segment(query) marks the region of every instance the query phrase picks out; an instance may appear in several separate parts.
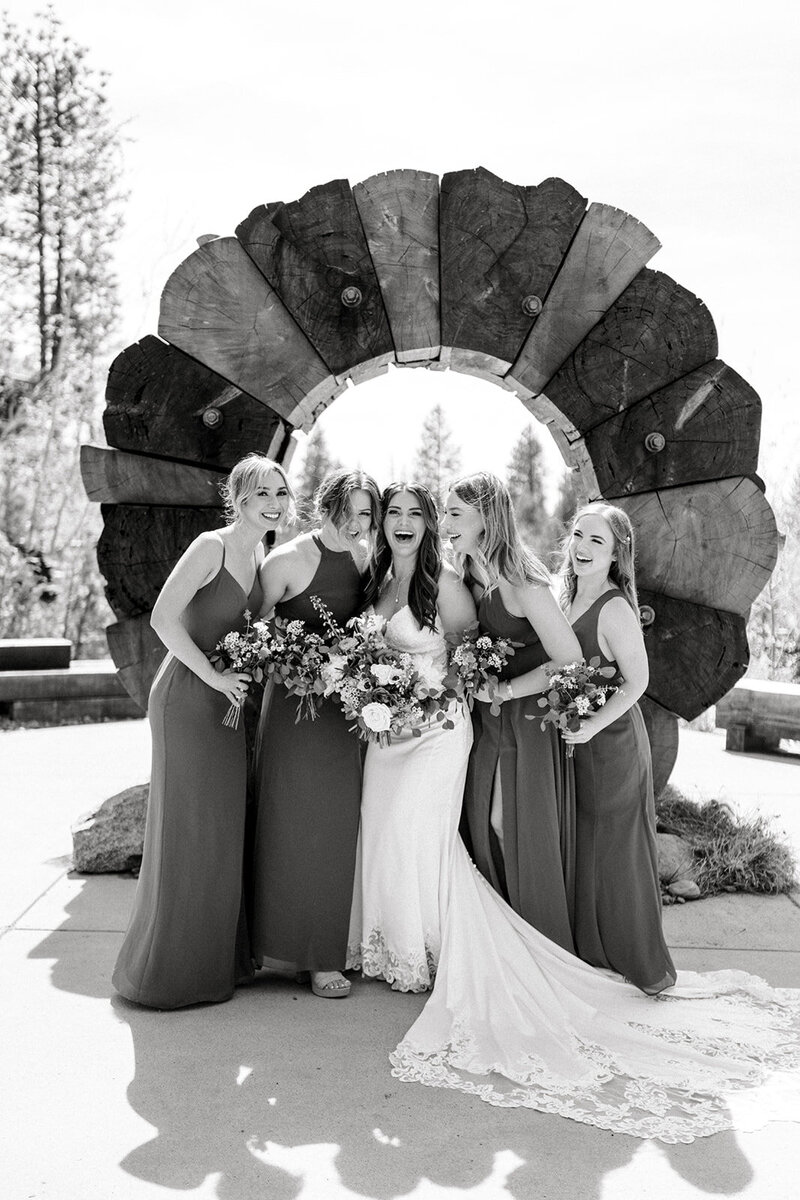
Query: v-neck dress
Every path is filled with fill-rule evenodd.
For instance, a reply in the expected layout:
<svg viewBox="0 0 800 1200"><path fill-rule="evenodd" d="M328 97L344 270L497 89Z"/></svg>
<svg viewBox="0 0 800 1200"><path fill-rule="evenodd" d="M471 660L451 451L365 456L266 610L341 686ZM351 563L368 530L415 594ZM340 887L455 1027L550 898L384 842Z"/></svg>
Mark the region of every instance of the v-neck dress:
<svg viewBox="0 0 800 1200"><path fill-rule="evenodd" d="M574 933L577 953L584 961L598 967L610 967L643 990L656 993L675 983L675 970L664 938L655 833L655 813L649 740L639 706L635 704L587 743L575 746L576 852ZM572 625L587 661L599 656L602 666L618 666L603 654L598 639L598 621L605 604L623 593L615 588L602 594ZM623 680L618 671L608 682L618 686Z"/></svg>
<svg viewBox="0 0 800 1200"><path fill-rule="evenodd" d="M358 837L361 788L361 754L358 740L335 701L324 700L315 720L295 720L298 700L281 685L271 681L266 688L258 732L255 765L255 792L258 804L252 870L253 887L251 921L254 960L260 964L288 970L342 970L345 966ZM320 631L323 626L310 598L318 596L342 625L360 610L363 583L350 553L330 551L318 537L313 538L321 558L311 583L298 595L276 605L276 615L286 620L303 620L311 631Z"/></svg>
<svg viewBox="0 0 800 1200"><path fill-rule="evenodd" d="M170 652L157 672L150 694L148 712L152 736L152 769L143 858L131 920L113 973L113 985L122 996L151 1008L170 1009L201 1002L219 1002L231 997L238 976L248 973L249 953L241 912L247 767L244 722L236 730L222 724L230 703L226 696L210 687ZM249 596L226 568L224 541L220 567L213 579L196 593L183 613L183 623L195 644L207 654L228 631L245 632L245 610L257 614L264 599L257 571Z"/></svg>
<svg viewBox="0 0 800 1200"><path fill-rule="evenodd" d="M574 952L572 929L574 872L574 806L573 775L566 758L564 744L551 724L541 729L542 710L538 705L538 695L503 702L498 716L492 715L487 704L475 703L473 711L474 740L468 769L464 808L464 832L478 869L523 919L563 949ZM508 613L497 588L478 602L479 629L492 637L510 638L518 646L500 676L509 681L541 665L549 657L528 619ZM493 797L499 785L502 798L503 838L502 851L490 822Z"/></svg>

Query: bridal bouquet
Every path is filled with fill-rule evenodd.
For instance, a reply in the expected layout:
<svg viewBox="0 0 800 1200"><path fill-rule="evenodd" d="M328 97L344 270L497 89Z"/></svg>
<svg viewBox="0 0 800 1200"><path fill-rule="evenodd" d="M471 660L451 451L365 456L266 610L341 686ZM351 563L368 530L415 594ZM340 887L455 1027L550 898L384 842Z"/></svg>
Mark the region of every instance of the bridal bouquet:
<svg viewBox="0 0 800 1200"><path fill-rule="evenodd" d="M264 678L271 642L269 629L265 622L256 621L251 624L251 613L245 609L246 630L242 633L233 630L222 638L208 656L215 669L221 672L227 669L249 674L254 683L261 683ZM241 705L232 702L223 720L223 725L234 729L238 728L241 711Z"/></svg>
<svg viewBox="0 0 800 1200"><path fill-rule="evenodd" d="M539 706L548 710L540 723L543 731L549 723L561 730L578 731L582 720L600 709L606 702L609 695L617 691L617 686L602 683L598 680L611 677L616 673L613 666L599 667L600 658L595 656L587 663L583 660L560 667L545 667L551 683L549 689L538 701ZM575 748L570 742L566 749L567 757L572 757Z"/></svg>
<svg viewBox="0 0 800 1200"><path fill-rule="evenodd" d="M477 623L465 631L462 640L452 633L445 636L451 649L448 670L445 680L446 694L451 698L464 699L469 707L473 707L475 695L484 687L492 694L499 684L499 673L514 653L514 644L508 639L500 638L494 639L480 632ZM491 711L496 715L500 707L492 700Z"/></svg>
<svg viewBox="0 0 800 1200"><path fill-rule="evenodd" d="M405 653L388 645L385 636L386 622L381 616L365 614L349 621L345 630L337 625L318 597L312 597L312 601L325 622L328 644L328 661L321 671L325 695L335 695L346 717L353 722L352 729L363 739L386 747L393 737L408 731L415 737L421 736L421 725L431 719L441 720L445 728L452 728L440 701L444 685L444 673L430 657Z"/></svg>

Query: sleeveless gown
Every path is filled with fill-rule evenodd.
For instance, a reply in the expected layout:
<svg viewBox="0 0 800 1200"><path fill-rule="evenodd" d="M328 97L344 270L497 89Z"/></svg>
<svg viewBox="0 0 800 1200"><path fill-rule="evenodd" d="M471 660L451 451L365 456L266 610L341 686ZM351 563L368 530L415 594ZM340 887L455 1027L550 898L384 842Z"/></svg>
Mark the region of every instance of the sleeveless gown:
<svg viewBox="0 0 800 1200"><path fill-rule="evenodd" d="M244 721L235 730L222 724L230 703L225 695L209 687L177 658L168 653L154 679L147 708L152 734L152 769L143 858L131 920L113 974L113 985L122 996L149 1007L169 1009L197 1003L224 1001L232 995L237 978L251 973L246 933L241 916L247 766ZM207 654L227 632L246 630L245 610L258 613L263 596L257 572L249 597L225 567L225 545L218 574L195 594L184 612L183 623L195 643Z"/></svg>
<svg viewBox="0 0 800 1200"><path fill-rule="evenodd" d="M662 913L655 834L655 811L649 742L640 708L636 704L586 744L575 746L574 759L576 804L575 943L578 956L592 965L611 968L642 989L655 993L675 983L675 970L662 933ZM587 661L598 655L602 666L615 666L601 651L597 633L600 614L608 601L623 594L616 588L601 595L572 625ZM617 685L622 681L619 672L607 682Z"/></svg>
<svg viewBox="0 0 800 1200"><path fill-rule="evenodd" d="M253 892L251 916L253 956L259 964L286 970L335 971L345 967L358 833L361 786L361 758L359 744L338 706L330 700L322 702L317 719L296 721L297 697L289 695L282 686L271 681L267 686L258 730L255 769L257 812L252 870ZM303 620L312 631L323 627L310 598L318 595L342 625L359 611L362 590L361 578L350 553L330 551L317 537L313 539L322 556L312 581L302 593L276 606L276 615L286 620Z"/></svg>
<svg viewBox="0 0 800 1200"><path fill-rule="evenodd" d="M365 758L358 857L349 942L348 967L361 968L364 974L387 980L396 991L426 991L433 982L441 948L440 892L446 884L450 851L459 819L472 729L463 704L450 713L456 728L447 731L437 723L425 728L418 739L409 733L384 747L369 743ZM420 628L408 606L404 606L387 622L386 637L391 646L440 667L446 664L446 645L440 629Z"/></svg>
<svg viewBox="0 0 800 1200"><path fill-rule="evenodd" d="M391 1056L395 1078L463 1091L498 1107L524 1107L557 1114L604 1129L667 1142L684 1142L731 1127L754 1128L770 1119L800 1120L800 1085L785 1072L800 1062L800 1007L796 993L775 990L744 972L683 973L669 996L648 997L614 973L591 967L540 934L511 909L474 867L456 830L471 729L464 717L451 732L438 728L367 751L359 884L354 899L351 937L366 974L379 975L396 988L418 990L435 977L425 1008ZM438 656L444 653L441 635L419 630L409 610L403 609L388 623L387 639L411 653Z"/></svg>
<svg viewBox="0 0 800 1200"><path fill-rule="evenodd" d="M490 883L526 921L566 950L574 951L572 928L574 900L574 785L562 741L551 725L541 730L542 711L538 706L539 695L503 702L499 715L493 717L487 704L476 703L473 710L474 743L469 764L464 804L464 824L476 866ZM481 632L520 643L500 676L507 681L536 668L549 658L528 620L508 613L497 588L479 601L478 615ZM490 824L492 803L498 784L502 795L503 851Z"/></svg>

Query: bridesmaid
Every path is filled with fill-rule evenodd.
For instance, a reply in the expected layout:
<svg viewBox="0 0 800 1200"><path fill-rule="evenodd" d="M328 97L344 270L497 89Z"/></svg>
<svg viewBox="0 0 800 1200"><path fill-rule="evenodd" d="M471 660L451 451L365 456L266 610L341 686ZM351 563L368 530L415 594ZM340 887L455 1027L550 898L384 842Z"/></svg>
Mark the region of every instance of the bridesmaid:
<svg viewBox="0 0 800 1200"><path fill-rule="evenodd" d="M655 834L655 815L649 740L637 701L648 684L648 662L640 625L634 574L634 532L625 511L605 503L593 503L580 509L573 519L561 568L563 604L587 660L598 655L602 665L615 666L617 674L608 681L620 688L599 711L584 720L579 731L563 737L575 746L576 832L576 887L574 931L577 954L589 964L613 969L648 994L655 994L675 984L676 972L663 936Z"/></svg>
<svg viewBox="0 0 800 1200"><path fill-rule="evenodd" d="M113 975L113 985L122 996L146 1006L165 1009L229 999L238 977L252 972L242 927L237 945L237 926L240 918L246 790L246 756L244 722L235 730L222 724L230 703L242 704L248 685L247 674L215 670L206 656L225 633L245 630L247 610L257 614L263 600L259 572L264 556L262 538L293 515L294 497L282 468L264 455L250 454L235 465L223 489L230 524L224 530L203 533L188 547L165 583L152 611L151 624L169 651L152 684L148 712L152 733L152 772L143 859L131 921Z"/></svg>
<svg viewBox="0 0 800 1200"><path fill-rule="evenodd" d="M313 994L326 998L347 997L351 983L341 974L346 964L349 919L354 880L361 788L361 758L358 740L348 731L347 721L336 704L324 702L315 721L296 721L297 699L273 682L266 688L258 735L255 770L258 807L253 864L252 940L257 964L297 972L310 972ZM367 561L365 542L371 542L380 515L380 497L376 483L368 474L339 470L326 477L314 496L320 528L272 551L261 570L264 614L274 608L277 617L303 620L311 630L319 630L322 622L310 599L318 595L342 625L360 610L363 597L362 575Z"/></svg>
<svg viewBox="0 0 800 1200"><path fill-rule="evenodd" d="M497 477L482 471L456 481L447 500L445 528L476 599L481 630L493 637L509 638L519 645L503 672L499 690L500 714L493 717L487 702L475 705L473 715L475 737L467 777L464 820L475 863L492 885L528 923L565 949L574 952L571 924L573 901L573 795L563 747L551 726L542 731L538 698L548 684L543 664L549 661L562 665L581 657L580 646L549 588L550 578L543 564L524 548L519 538L508 491Z"/></svg>

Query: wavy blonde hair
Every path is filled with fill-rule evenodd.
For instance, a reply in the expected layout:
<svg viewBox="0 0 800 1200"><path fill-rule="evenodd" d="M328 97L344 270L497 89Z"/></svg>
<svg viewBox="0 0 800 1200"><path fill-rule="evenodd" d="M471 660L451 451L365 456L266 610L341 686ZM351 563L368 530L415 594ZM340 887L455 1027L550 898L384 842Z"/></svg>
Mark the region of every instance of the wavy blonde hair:
<svg viewBox="0 0 800 1200"><path fill-rule="evenodd" d="M229 524L233 523L236 519L240 505L259 488L268 474L274 472L280 476L287 490L290 502L286 514L286 522L291 523L296 518L296 500L294 491L282 466L262 453L252 452L244 457L235 464L226 480L220 484L219 490L224 502L225 513Z"/></svg>
<svg viewBox="0 0 800 1200"><path fill-rule="evenodd" d="M568 610L576 594L577 580L569 554L569 544L578 521L585 516L594 515L602 517L608 525L613 537L615 558L611 562L608 577L622 593L625 599L639 618L638 598L635 580L635 533L628 514L622 509L602 501L595 501L580 507L571 518L568 531L561 544L562 556L558 571L560 580L559 601L564 612Z"/></svg>
<svg viewBox="0 0 800 1200"><path fill-rule="evenodd" d="M454 554L463 575L485 585L487 594L493 592L502 577L515 587L529 582L548 587L552 579L545 565L522 544L517 527L511 498L507 488L497 476L487 472L478 472L456 480L450 489L464 502L479 511L485 528L476 556Z"/></svg>

